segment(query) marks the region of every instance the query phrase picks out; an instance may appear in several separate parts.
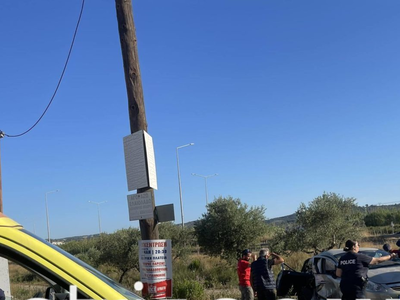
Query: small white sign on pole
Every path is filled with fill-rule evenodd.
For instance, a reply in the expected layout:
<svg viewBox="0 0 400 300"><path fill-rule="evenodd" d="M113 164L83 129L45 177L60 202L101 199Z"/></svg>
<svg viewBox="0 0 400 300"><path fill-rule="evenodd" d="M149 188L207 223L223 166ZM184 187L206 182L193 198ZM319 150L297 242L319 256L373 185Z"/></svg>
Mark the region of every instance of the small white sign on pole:
<svg viewBox="0 0 400 300"><path fill-rule="evenodd" d="M143 130L141 130L123 138L125 158L125 163L128 187L128 191L136 190L142 188L150 188L157 189L157 182L155 158L152 138L148 133Z"/></svg>
<svg viewBox="0 0 400 300"><path fill-rule="evenodd" d="M132 221L136 220L149 219L154 217L153 201L152 194L151 192L146 192L144 193L128 195L127 195L129 215L129 220Z"/></svg>

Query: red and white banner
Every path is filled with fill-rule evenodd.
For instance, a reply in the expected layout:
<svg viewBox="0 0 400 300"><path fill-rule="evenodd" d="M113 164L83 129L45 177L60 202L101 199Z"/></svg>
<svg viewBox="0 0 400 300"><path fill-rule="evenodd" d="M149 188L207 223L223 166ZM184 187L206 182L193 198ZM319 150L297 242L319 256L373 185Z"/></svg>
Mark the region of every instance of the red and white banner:
<svg viewBox="0 0 400 300"><path fill-rule="evenodd" d="M141 240L139 243L139 254L140 272L141 280L144 286L141 295L146 296L150 295L152 299L171 298L172 296L172 269L171 240Z"/></svg>

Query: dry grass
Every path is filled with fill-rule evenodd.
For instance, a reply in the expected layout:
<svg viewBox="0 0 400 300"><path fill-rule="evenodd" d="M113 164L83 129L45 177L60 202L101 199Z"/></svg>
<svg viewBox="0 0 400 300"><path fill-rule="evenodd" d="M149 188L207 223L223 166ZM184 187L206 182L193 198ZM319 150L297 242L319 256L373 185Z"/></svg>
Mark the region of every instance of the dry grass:
<svg viewBox="0 0 400 300"><path fill-rule="evenodd" d="M283 258L285 259L285 263L292 268L298 271L300 271L303 265L304 261L312 256L313 255L309 254L301 252L295 252ZM273 271L277 274L277 272Z"/></svg>
<svg viewBox="0 0 400 300"><path fill-rule="evenodd" d="M36 276L31 272L20 266L14 263L9 262L10 286L11 290L11 294L14 300L23 300L33 298L36 294L41 293L44 295L48 284L37 276ZM26 280L29 279L29 281Z"/></svg>

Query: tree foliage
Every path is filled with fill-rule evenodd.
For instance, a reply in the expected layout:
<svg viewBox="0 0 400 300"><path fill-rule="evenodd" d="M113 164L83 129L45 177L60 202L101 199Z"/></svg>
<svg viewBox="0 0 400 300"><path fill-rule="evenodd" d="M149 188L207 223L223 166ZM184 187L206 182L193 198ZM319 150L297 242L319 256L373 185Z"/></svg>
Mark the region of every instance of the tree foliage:
<svg viewBox="0 0 400 300"><path fill-rule="evenodd" d="M166 222L158 225L159 227L159 233L160 239L170 239L172 246L172 251L173 259L182 258L186 258L191 252L191 248L197 245L197 240L194 234L194 228L184 227L178 226L171 222Z"/></svg>
<svg viewBox="0 0 400 300"><path fill-rule="evenodd" d="M106 265L113 267L119 271L119 283L122 283L122 281L127 272L131 270L139 270L139 253L138 244L141 239L140 231L135 228L129 228L127 229L122 229L110 234L101 234L101 236L96 238L79 241L72 241L62 245L62 248L71 254L91 265L95 267Z"/></svg>
<svg viewBox="0 0 400 300"><path fill-rule="evenodd" d="M323 195L316 198L307 206L302 202L296 213L296 221L292 226L278 233L274 239L273 243L275 247L288 251L300 251L317 254L319 252L341 246L348 239L358 239L361 234L361 228L365 226L362 213L358 210L355 202L356 198L346 198L334 193L323 193Z"/></svg>
<svg viewBox="0 0 400 300"><path fill-rule="evenodd" d="M264 215L265 211L264 207L249 207L245 204L241 203L240 199L235 199L231 197L224 198L220 197L207 205L207 212L201 216L203 217L195 223L195 231L199 244L203 251L210 255L219 256L229 260L236 259L238 250L253 247L259 242L259 238L266 234L267 228Z"/></svg>
<svg viewBox="0 0 400 300"><path fill-rule="evenodd" d="M99 262L102 264L107 264L116 268L121 271L119 282L120 284L122 282L123 278L127 272L133 269L139 270L139 253L138 244L141 239L140 230L133 228L119 230L111 234L104 234L99 242L101 251L99 257Z"/></svg>
<svg viewBox="0 0 400 300"><path fill-rule="evenodd" d="M391 221L395 224L399 224L400 222L400 210L396 210L380 209L367 214L364 219L365 221L366 226L386 226L391 225Z"/></svg>
<svg viewBox="0 0 400 300"><path fill-rule="evenodd" d="M94 238L85 239L77 241L71 241L65 244L61 245L63 249L83 261L94 267L98 267L99 263L99 258L100 252L98 240L99 240L99 236Z"/></svg>

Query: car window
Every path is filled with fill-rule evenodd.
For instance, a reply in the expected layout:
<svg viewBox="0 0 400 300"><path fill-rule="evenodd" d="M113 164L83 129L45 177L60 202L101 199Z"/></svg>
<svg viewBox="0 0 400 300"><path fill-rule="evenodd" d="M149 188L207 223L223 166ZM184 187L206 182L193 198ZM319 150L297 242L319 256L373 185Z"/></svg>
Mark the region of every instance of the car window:
<svg viewBox="0 0 400 300"><path fill-rule="evenodd" d="M33 272L16 263L12 261L8 261L10 281L11 294L13 295L13 299L21 299L40 298L44 298L46 293L47 289L51 284Z"/></svg>
<svg viewBox="0 0 400 300"><path fill-rule="evenodd" d="M121 294L125 296L129 300L137 300L142 299L137 295L124 287L110 278L100 272L96 269L82 261L77 258L69 253L58 247L54 245L49 243L43 239L35 235L24 229L20 230L34 238L39 240L53 248L55 250L62 254L81 266L101 280L106 284L110 286ZM63 288L69 289L69 282L67 286ZM78 299L82 299L79 296L79 289L78 292Z"/></svg>
<svg viewBox="0 0 400 300"><path fill-rule="evenodd" d="M325 272L330 274L331 273L336 270L336 263L333 261L329 259L326 259L325 262Z"/></svg>
<svg viewBox="0 0 400 300"><path fill-rule="evenodd" d="M31 298L39 297L49 289L47 288L52 288L58 293L63 293L69 289L69 283L59 276L54 272L32 259L28 256L13 249L5 245L0 245L0 250L1 256L9 260L13 264L17 265L26 270L28 276L33 276L34 280L40 282L40 289L34 291L35 295ZM78 290L78 299L91 299L87 295ZM14 268L10 270L16 269L16 267L12 267Z"/></svg>
<svg viewBox="0 0 400 300"><path fill-rule="evenodd" d="M316 274L332 274L333 271L334 273L336 269L336 265L335 263L332 259L321 257L316 257L318 258L314 258L313 271Z"/></svg>
<svg viewBox="0 0 400 300"><path fill-rule="evenodd" d="M314 261L310 258L309 258L304 261L303 266L301 270L301 272L308 273L312 273L313 269L313 266L312 261Z"/></svg>
<svg viewBox="0 0 400 300"><path fill-rule="evenodd" d="M371 257L378 258L380 257L389 255L389 253L383 250L377 249L379 250L375 250L371 251L372 250L366 251L361 251L358 253L362 253Z"/></svg>
<svg viewBox="0 0 400 300"><path fill-rule="evenodd" d="M321 274L322 267L321 264L321 258L317 258L319 257L315 258L314 257L313 264L313 273L316 274Z"/></svg>

